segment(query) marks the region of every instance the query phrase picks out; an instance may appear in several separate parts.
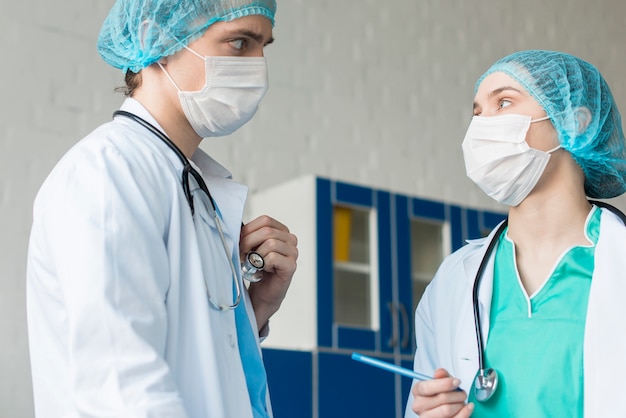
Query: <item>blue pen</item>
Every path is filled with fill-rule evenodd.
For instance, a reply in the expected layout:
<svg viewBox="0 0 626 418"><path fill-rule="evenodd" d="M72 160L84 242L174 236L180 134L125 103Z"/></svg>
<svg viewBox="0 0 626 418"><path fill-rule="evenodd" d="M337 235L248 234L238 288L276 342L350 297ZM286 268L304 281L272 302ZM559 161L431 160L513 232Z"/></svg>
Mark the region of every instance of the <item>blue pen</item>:
<svg viewBox="0 0 626 418"><path fill-rule="evenodd" d="M354 352L351 357L355 360L389 371L408 377L419 380L432 380L433 377L418 373L412 370L408 369L370 357Z"/></svg>
<svg viewBox="0 0 626 418"><path fill-rule="evenodd" d="M433 377L416 372L412 370L408 369L370 357L354 352L351 357L355 360L399 374L404 376L423 381L435 379ZM455 391L463 391L459 386Z"/></svg>

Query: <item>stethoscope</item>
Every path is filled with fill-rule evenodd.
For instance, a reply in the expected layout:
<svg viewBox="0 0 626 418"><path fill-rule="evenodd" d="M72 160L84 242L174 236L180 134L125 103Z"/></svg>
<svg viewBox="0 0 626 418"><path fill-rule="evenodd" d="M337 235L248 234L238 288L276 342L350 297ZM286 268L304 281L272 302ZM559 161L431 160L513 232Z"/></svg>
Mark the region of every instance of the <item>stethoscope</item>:
<svg viewBox="0 0 626 418"><path fill-rule="evenodd" d="M473 309L478 351L478 356L479 370L474 381L474 395L477 400L483 402L491 398L495 392L498 386L498 372L493 368L485 368L484 359L484 346L482 330L480 319L478 296L479 286L485 269L491 254L500 236L508 224L508 218L501 224L495 233L478 268L473 287ZM610 204L604 202L589 200L591 204L608 209L620 218L626 226L626 215Z"/></svg>
<svg viewBox="0 0 626 418"><path fill-rule="evenodd" d="M215 202L205 182L199 172L191 165L189 161L180 149L162 132L153 125L144 119L132 113L122 110L118 110L113 113L113 117L118 116L128 117L147 129L168 146L177 156L183 164L182 183L185 196L193 216L195 212L194 202L189 183L189 176L193 177L200 188L208 198L209 203L207 210L209 214L214 221L217 229L227 258L228 258L236 293L233 303L220 303L214 300L205 281L205 287L210 304L215 308L222 311L235 309L239 305L241 298L241 287L233 261L231 253L226 242L221 223L217 211ZM263 270L265 262L262 256L252 250L246 254L242 263L242 278L252 282L258 282L262 277L256 273Z"/></svg>

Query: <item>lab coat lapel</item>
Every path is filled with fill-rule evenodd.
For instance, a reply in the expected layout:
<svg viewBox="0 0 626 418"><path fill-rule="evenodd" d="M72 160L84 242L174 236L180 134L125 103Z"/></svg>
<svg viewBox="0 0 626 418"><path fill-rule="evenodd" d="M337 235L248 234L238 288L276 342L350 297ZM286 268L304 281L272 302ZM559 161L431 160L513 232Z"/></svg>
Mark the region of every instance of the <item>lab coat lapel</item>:
<svg viewBox="0 0 626 418"><path fill-rule="evenodd" d="M478 295L481 325L482 327L483 339L486 343L489 327L491 302L493 291L493 278L495 247L493 253L491 253L480 282ZM494 228L487 238L467 241L472 245L482 245L482 248L470 257L464 260L464 264L466 279L469 283L471 290L473 287L479 266L485 256L489 243L494 239L496 239L495 234L499 226Z"/></svg>
<svg viewBox="0 0 626 418"><path fill-rule="evenodd" d="M626 335L623 331L622 322L626 315L626 304L623 299L626 294L626 229L620 220L608 211L603 209L601 220L600 234L595 253L594 270L590 292L585 330L584 351L584 399L585 417L614 417L623 416L623 402L622 397L625 390L626 362L624 358L626 351Z"/></svg>
<svg viewBox="0 0 626 418"><path fill-rule="evenodd" d="M466 283L470 292L468 306L462 310L456 334L459 348L459 358L455 360L458 365L457 375L464 383L463 387L469 389L478 367L478 351L471 293L479 266L486 252L489 242L494 238L496 227L488 237L474 240L468 240L468 244L481 247L471 255L463 260L463 265ZM479 286L479 307L481 324L484 344L486 344L488 334L491 303L493 288L493 276L494 258L492 252Z"/></svg>
<svg viewBox="0 0 626 418"><path fill-rule="evenodd" d="M233 245L236 247L238 255L238 246L244 207L247 196L247 187L232 180L230 172L223 167L202 150L198 148L192 157L192 161L197 165L218 208L219 213L228 234L233 240Z"/></svg>
<svg viewBox="0 0 626 418"><path fill-rule="evenodd" d="M217 204L221 218L225 226L227 235L233 239L233 256L235 260L238 259L239 251L239 242L243 215L248 189L246 186L236 182L232 178L231 173L199 148L193 155L192 160L200 170L210 192ZM250 302L247 292L243 292L242 297L244 301L249 319L253 327L257 326L256 318ZM257 338L258 343L258 333Z"/></svg>

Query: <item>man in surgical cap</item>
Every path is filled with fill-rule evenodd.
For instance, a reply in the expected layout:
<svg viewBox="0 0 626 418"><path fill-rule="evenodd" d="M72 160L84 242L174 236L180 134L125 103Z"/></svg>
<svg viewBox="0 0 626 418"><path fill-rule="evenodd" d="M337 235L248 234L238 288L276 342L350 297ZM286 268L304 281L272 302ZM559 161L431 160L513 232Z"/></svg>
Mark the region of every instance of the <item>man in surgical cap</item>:
<svg viewBox="0 0 626 418"><path fill-rule="evenodd" d="M73 147L55 167L36 196L28 260L27 287L28 324L36 417L192 417L255 418L272 416L266 377L259 342L267 333L269 320L285 296L296 268L297 240L285 225L266 215L242 225L247 188L233 181L229 172L197 147L203 138L229 135L252 118L268 87L264 47L271 43L276 6L273 0L117 0L101 28L97 49L106 62L124 72L126 99L113 120L99 127ZM243 284L241 261L252 250L265 262L248 287Z"/></svg>

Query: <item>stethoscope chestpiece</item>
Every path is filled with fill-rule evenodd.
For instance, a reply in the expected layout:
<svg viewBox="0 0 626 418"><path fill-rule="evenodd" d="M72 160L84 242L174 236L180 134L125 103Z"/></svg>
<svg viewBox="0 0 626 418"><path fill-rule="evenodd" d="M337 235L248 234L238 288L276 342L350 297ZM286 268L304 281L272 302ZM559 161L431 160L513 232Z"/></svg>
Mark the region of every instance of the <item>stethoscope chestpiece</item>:
<svg viewBox="0 0 626 418"><path fill-rule="evenodd" d="M491 398L493 394L494 394L498 384L498 375L495 369L489 368L479 370L474 382L474 393L476 400L482 402L486 401Z"/></svg>
<svg viewBox="0 0 626 418"><path fill-rule="evenodd" d="M259 282L262 278L261 274L256 274L260 271L264 269L264 260L262 256L256 252L252 251L247 253L244 259L241 267L242 269L242 277L247 280L251 282Z"/></svg>

